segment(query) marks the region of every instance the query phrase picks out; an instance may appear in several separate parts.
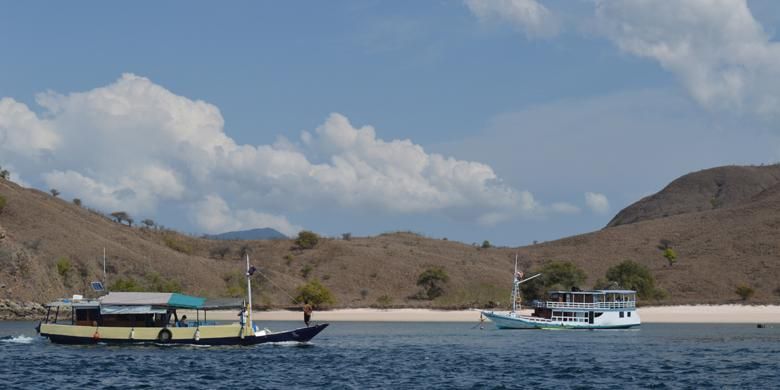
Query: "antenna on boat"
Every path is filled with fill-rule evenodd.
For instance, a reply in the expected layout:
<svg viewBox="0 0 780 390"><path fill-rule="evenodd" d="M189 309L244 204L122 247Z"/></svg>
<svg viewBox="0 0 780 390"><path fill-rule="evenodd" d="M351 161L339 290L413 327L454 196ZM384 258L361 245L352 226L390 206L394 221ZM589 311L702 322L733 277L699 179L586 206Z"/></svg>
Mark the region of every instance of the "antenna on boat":
<svg viewBox="0 0 780 390"><path fill-rule="evenodd" d="M103 252L103 279L90 282L90 285L93 291L99 296L106 291L107 278L106 273L106 252L104 247Z"/></svg>
<svg viewBox="0 0 780 390"><path fill-rule="evenodd" d="M103 283L106 284L107 282L106 263L106 249L104 246L103 251Z"/></svg>

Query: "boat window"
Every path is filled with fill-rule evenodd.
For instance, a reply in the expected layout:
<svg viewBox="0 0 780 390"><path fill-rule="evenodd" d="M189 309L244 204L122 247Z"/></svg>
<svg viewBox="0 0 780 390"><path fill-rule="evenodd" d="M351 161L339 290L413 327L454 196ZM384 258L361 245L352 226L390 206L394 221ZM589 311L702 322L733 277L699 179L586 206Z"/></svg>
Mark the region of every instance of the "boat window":
<svg viewBox="0 0 780 390"><path fill-rule="evenodd" d="M603 316L603 312L597 312L594 314L594 318L597 318L601 316L602 314Z"/></svg>
<svg viewBox="0 0 780 390"><path fill-rule="evenodd" d="M624 312L620 311L622 312L619 312L619 316L620 318L624 318Z"/></svg>
<svg viewBox="0 0 780 390"><path fill-rule="evenodd" d="M76 325L88 326L92 326L94 321L98 321L99 316L98 309L75 309L76 317Z"/></svg>
<svg viewBox="0 0 780 390"><path fill-rule="evenodd" d="M628 317L631 317L631 312L627 312Z"/></svg>

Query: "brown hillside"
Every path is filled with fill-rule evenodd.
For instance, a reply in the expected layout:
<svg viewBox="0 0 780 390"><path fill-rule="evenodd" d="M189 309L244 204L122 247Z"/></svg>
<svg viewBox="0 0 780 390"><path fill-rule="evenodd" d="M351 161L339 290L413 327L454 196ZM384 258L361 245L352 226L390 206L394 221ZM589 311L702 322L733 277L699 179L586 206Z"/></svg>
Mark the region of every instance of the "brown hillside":
<svg viewBox="0 0 780 390"><path fill-rule="evenodd" d="M337 307L375 306L389 297L391 306L469 307L486 305L489 301L507 303L514 255L519 251L523 268L528 270L548 260L571 260L587 271L590 284L603 277L607 268L629 258L649 267L669 297L661 303L724 303L737 301L735 286L746 283L756 289L753 303L780 303L780 235L780 184L728 206L646 220L527 247L482 249L460 243L427 238L411 233L395 233L349 240L324 239L312 250L296 250L292 240L215 241L117 224L96 213L41 192L0 180L0 194L9 201L0 215L0 230L6 233L0 240L0 298L42 301L85 291L90 280L99 279L102 272L100 258L104 246L109 254L109 285L119 277L132 277L143 284L150 285L153 274L160 274L160 279L180 284L184 292L209 296L223 296L235 292L244 267L239 255L241 245L249 245L253 262L271 281L256 276L253 291L258 305L282 307L292 303L288 295L305 282L304 270L309 268L308 279L317 279L334 292ZM429 266L442 266L450 277L444 296L432 302L409 299L418 291L416 277ZM669 240L679 256L677 265L669 267L657 246L661 239ZM57 269L57 261L66 256L72 264L71 269L61 276ZM224 259L210 257L211 250L224 245L231 247Z"/></svg>
<svg viewBox="0 0 780 390"><path fill-rule="evenodd" d="M621 211L608 223L607 227L611 227L692 212L697 212L739 205L751 199L765 190L780 183L780 165L768 166L730 166L708 169L688 174L675 180L656 194L643 198Z"/></svg>

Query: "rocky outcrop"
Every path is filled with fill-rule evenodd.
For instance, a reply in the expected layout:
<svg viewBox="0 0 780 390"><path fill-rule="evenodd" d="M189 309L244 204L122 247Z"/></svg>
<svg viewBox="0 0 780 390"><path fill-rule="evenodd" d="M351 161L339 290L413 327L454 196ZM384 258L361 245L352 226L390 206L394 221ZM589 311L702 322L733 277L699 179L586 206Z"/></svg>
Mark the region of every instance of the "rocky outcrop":
<svg viewBox="0 0 780 390"><path fill-rule="evenodd" d="M44 306L39 303L33 302L23 302L6 299L0 299L0 320L38 320L45 316L46 310Z"/></svg>

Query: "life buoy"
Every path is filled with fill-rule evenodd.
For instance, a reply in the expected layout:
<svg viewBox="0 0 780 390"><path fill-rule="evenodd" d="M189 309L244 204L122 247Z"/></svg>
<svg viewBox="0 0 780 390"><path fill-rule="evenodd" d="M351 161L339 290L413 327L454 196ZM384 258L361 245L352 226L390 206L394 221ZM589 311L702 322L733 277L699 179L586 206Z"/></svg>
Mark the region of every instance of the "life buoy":
<svg viewBox="0 0 780 390"><path fill-rule="evenodd" d="M167 343L171 341L172 337L171 333L168 329L164 329L159 332L158 337L158 341L162 343Z"/></svg>

